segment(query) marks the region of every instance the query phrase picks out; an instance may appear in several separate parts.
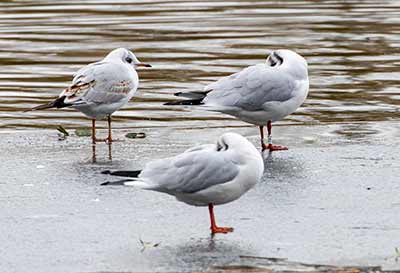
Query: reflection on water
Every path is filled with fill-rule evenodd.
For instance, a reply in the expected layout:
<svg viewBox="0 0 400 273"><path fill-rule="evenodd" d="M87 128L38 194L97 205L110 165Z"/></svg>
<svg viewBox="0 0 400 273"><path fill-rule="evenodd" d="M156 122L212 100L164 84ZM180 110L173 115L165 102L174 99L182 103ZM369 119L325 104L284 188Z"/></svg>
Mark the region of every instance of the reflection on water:
<svg viewBox="0 0 400 273"><path fill-rule="evenodd" d="M220 240L213 238L203 238L201 239L191 239L188 241L175 245L171 245L163 246L162 243L159 252L160 256L156 258L162 269L168 268L174 270L175 268L179 269L183 268L187 271L197 271L201 270L208 271L212 266L222 265L234 262L240 265L240 255L254 255L254 249L248 244L241 242L240 244L231 240ZM155 259L154 254L150 258L154 260Z"/></svg>
<svg viewBox="0 0 400 273"><path fill-rule="evenodd" d="M172 98L171 94L178 91L199 90L206 84L218 78L264 60L269 50L284 47L293 49L305 56L310 65L311 93L303 108L287 119L285 123L318 123L368 120L373 121L388 120L399 117L400 92L397 86L397 76L400 71L399 38L400 5L398 1L371 0L327 1L310 0L288 1L212 1L202 2L159 0L119 1L54 1L13 0L0 2L0 128L54 127L61 123L66 127L88 126L89 122L82 114L73 110L44 111L29 113L21 113L25 109L44 102L57 95L69 82L74 71L86 64L100 59L110 50L120 46L132 48L140 60L153 64L153 68L139 71L141 81L140 92L130 104L115 114L116 127L187 126L220 126L245 125L224 115L162 106L162 102Z"/></svg>
<svg viewBox="0 0 400 273"><path fill-rule="evenodd" d="M350 139L360 138L364 138L369 135L373 135L381 133L378 129L368 124L358 123L360 124L345 124L339 129L335 130L335 133L343 136Z"/></svg>
<svg viewBox="0 0 400 273"><path fill-rule="evenodd" d="M97 144L92 144L92 163L97 163L98 154L97 149ZM107 146L107 157L109 161L112 161L112 144L111 142L103 144Z"/></svg>

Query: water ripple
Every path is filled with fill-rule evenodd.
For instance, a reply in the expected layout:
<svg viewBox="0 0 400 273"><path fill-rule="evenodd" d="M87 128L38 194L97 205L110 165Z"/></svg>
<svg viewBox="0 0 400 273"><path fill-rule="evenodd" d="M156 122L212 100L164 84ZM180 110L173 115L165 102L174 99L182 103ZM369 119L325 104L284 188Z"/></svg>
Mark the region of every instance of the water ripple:
<svg viewBox="0 0 400 273"><path fill-rule="evenodd" d="M396 1L367 0L363 1L307 0L289 1L214 1L201 2L160 0L122 1L30 1L16 0L0 2L0 128L25 128L54 127L61 124L67 127L88 126L88 121L82 114L68 109L28 113L21 113L26 109L47 101L56 96L70 82L73 72L86 64L100 59L109 51L117 47L132 48L140 59L153 65L153 69L139 71L141 83L139 92L130 104L115 114L115 123L118 128L170 126L187 127L204 126L205 120L214 126L236 126L245 124L220 114L167 107L161 104L171 99L174 91L201 90L203 86L217 79L246 67L263 61L270 50L284 47L294 49L306 57L309 63L311 86L310 95L304 106L283 122L293 124L391 120L399 117L400 93L397 87L397 75L400 71L399 37L400 4Z"/></svg>

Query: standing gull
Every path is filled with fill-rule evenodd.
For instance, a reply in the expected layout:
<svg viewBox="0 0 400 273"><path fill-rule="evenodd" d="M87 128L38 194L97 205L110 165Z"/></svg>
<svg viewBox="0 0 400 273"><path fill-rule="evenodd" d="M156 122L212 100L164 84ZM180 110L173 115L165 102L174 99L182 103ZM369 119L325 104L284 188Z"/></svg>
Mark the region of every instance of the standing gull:
<svg viewBox="0 0 400 273"><path fill-rule="evenodd" d="M217 226L214 218L213 206L227 203L236 200L256 184L261 179L264 169L263 160L256 148L245 138L235 133L226 133L218 138L217 144L207 144L194 147L174 157L156 160L146 164L142 171L106 171L102 173L131 178L113 182L106 182L101 185L120 185L135 186L144 189L162 192L175 196L178 200L193 206L208 206L210 217L212 234L233 232L233 228Z"/></svg>
<svg viewBox="0 0 400 273"><path fill-rule="evenodd" d="M204 92L195 92L177 93L174 95L189 98L188 100L170 102L165 105L200 105L208 110L220 112L231 115L245 122L259 126L260 130L262 150L270 149L270 151L281 150L287 150L287 147L274 145L272 143L272 122L277 121L294 112L305 100L309 91L308 69L306 60L298 54L290 50L281 49L272 52L264 63L248 67L239 72L223 78L205 87ZM266 124L268 131L268 146L264 142L264 132L263 128Z"/></svg>
<svg viewBox="0 0 400 273"><path fill-rule="evenodd" d="M82 68L75 74L71 85L64 90L54 101L33 108L30 110L41 110L51 108L60 108L69 107L77 109L92 119L92 142L101 141L105 141L112 142L111 127L111 115L129 101L135 93L139 84L139 80L136 68L140 66L151 67L151 65L140 62L132 52L124 48L119 48L112 51L102 60L98 62L90 64ZM108 119L108 137L103 140L96 138L96 120L105 117Z"/></svg>

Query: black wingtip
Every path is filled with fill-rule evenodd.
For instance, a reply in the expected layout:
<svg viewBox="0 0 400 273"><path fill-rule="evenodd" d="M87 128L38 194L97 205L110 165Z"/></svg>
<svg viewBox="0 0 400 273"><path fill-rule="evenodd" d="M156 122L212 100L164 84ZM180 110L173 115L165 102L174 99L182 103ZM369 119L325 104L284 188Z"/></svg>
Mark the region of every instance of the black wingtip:
<svg viewBox="0 0 400 273"><path fill-rule="evenodd" d="M141 170L129 171L123 171L125 170L119 171L115 171L105 170L100 173L115 176L127 177L131 177L136 178L141 172Z"/></svg>
<svg viewBox="0 0 400 273"><path fill-rule="evenodd" d="M110 182L108 181L106 182L105 182L99 185L101 186L105 186L110 184Z"/></svg>
<svg viewBox="0 0 400 273"><path fill-rule="evenodd" d="M178 92L174 93L174 96L186 98L186 100L175 101L164 103L164 105L199 105L203 104L203 100L207 95L210 91L196 91L192 92Z"/></svg>
<svg viewBox="0 0 400 273"><path fill-rule="evenodd" d="M202 99L193 99L191 100L174 101L170 102L164 103L164 105L200 105L205 104L202 101Z"/></svg>
<svg viewBox="0 0 400 273"><path fill-rule="evenodd" d="M39 105L30 109L23 111L26 112L32 111L43 110L53 108L62 108L72 106L72 104L68 104L64 103L66 96L63 96L56 99L55 100L45 104Z"/></svg>

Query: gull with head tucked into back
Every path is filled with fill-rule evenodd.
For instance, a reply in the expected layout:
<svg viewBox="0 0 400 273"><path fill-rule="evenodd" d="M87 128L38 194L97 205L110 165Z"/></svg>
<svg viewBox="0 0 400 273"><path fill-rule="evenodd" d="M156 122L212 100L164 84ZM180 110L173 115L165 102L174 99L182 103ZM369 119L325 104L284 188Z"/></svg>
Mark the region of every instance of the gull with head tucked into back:
<svg viewBox="0 0 400 273"><path fill-rule="evenodd" d="M209 144L196 146L174 157L156 160L146 164L142 171L106 171L102 173L130 178L113 182L106 182L101 185L118 185L135 186L144 189L162 192L175 196L178 200L193 206L208 206L210 217L212 234L219 233L227 233L234 230L228 227L217 227L215 220L213 206L227 203L236 200L261 180L264 169L263 159L255 147L245 138L235 133L226 133L218 138L217 144Z"/></svg>
<svg viewBox="0 0 400 273"><path fill-rule="evenodd" d="M272 143L272 122L277 121L294 112L305 100L307 96L309 88L308 71L308 66L306 61L303 57L291 50L282 49L271 52L265 63L259 64L246 68L241 71L226 77L224 77L215 82L210 84L201 92L179 92L174 95L188 98L188 100L168 102L166 105L200 105L207 110L220 112L231 115L245 122L259 126L261 137L262 150L287 150L287 147L274 145ZM264 133L263 128L266 124L268 131L268 146L264 142Z"/></svg>
<svg viewBox="0 0 400 273"><path fill-rule="evenodd" d="M92 63L82 68L75 74L71 85L62 92L57 99L49 103L37 106L29 110L41 110L51 108L60 108L69 107L77 109L92 119L92 140L94 144L97 141L105 141L112 142L111 127L111 115L127 103L134 96L139 84L139 80L136 68L140 66L151 67L151 65L140 62L132 52L124 48L119 48L112 51L102 60L98 62ZM108 138L101 140L96 138L96 129L95 120L108 117Z"/></svg>

